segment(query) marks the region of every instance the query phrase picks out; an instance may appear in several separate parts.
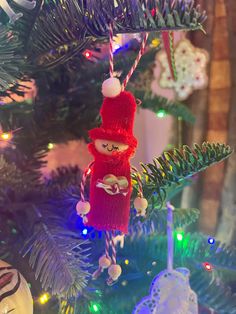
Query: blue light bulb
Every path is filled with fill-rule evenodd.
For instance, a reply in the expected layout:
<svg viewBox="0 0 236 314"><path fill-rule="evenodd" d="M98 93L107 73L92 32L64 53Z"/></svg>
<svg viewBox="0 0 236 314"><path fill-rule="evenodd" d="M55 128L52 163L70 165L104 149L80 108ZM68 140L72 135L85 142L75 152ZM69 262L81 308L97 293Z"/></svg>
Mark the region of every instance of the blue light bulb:
<svg viewBox="0 0 236 314"><path fill-rule="evenodd" d="M215 239L211 237L209 238L208 239L208 243L210 244L214 244L215 243Z"/></svg>
<svg viewBox="0 0 236 314"><path fill-rule="evenodd" d="M82 233L83 235L87 235L88 231L86 228L84 229L83 229Z"/></svg>

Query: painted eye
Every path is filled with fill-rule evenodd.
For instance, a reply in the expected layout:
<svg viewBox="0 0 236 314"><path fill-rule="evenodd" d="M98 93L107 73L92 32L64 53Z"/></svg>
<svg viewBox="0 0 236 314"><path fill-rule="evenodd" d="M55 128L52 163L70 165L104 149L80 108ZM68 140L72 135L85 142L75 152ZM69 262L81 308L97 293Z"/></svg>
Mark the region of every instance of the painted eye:
<svg viewBox="0 0 236 314"><path fill-rule="evenodd" d="M119 147L112 145L112 148L115 150L119 150Z"/></svg>
<svg viewBox="0 0 236 314"><path fill-rule="evenodd" d="M105 148L109 145L107 144L102 144L102 147Z"/></svg>

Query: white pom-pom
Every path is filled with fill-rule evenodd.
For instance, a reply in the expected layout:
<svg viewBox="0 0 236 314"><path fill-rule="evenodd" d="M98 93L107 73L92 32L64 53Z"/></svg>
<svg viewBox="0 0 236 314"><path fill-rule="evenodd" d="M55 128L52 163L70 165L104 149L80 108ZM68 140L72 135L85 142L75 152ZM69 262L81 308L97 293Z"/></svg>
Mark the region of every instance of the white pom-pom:
<svg viewBox="0 0 236 314"><path fill-rule="evenodd" d="M108 272L109 276L113 279L112 280L116 281L120 276L122 272L122 270L120 266L121 265L115 264L114 264L110 266L108 270Z"/></svg>
<svg viewBox="0 0 236 314"><path fill-rule="evenodd" d="M105 80L102 85L102 93L104 97L113 98L119 95L120 94L122 89L119 79L115 78L110 78L106 80Z"/></svg>
<svg viewBox="0 0 236 314"><path fill-rule="evenodd" d="M109 268L111 264L111 260L104 255L105 256L100 257L99 260L99 266L104 269L105 269Z"/></svg>
<svg viewBox="0 0 236 314"><path fill-rule="evenodd" d="M77 214L81 216L81 215L83 216L88 214L90 210L91 206L90 208L90 203L88 202L79 201L76 206L76 208Z"/></svg>

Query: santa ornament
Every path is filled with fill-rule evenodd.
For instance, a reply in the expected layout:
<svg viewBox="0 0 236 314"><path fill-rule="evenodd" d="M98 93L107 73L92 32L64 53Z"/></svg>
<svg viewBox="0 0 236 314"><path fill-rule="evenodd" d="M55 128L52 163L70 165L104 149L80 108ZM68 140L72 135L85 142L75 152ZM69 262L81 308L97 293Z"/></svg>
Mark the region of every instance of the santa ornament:
<svg viewBox="0 0 236 314"><path fill-rule="evenodd" d="M88 147L94 158L94 162L89 166L83 177L81 184L81 199L77 204L76 209L78 214L82 217L85 224L93 227L98 230L105 232L105 253L100 257L98 270L93 275L94 280L102 273L104 269L108 269L109 276L107 281L108 285L112 284L120 277L122 270L120 266L116 261L116 247L115 249L116 236L124 235L128 233L128 228L130 213L130 201L132 189L131 182L131 169L130 160L134 154L137 146L137 141L133 134L134 119L136 108L136 101L134 97L131 93L124 90L144 51L148 35L145 34L139 54L134 64L126 78L122 86L119 80L113 76L112 26L110 26L110 74L111 78L105 81L102 85L102 91L104 98L100 113L102 119L102 123L100 127L90 130L89 135L92 141ZM148 204L142 193L141 181L139 178L139 191L138 196L135 200L134 205L137 211L137 215L145 216L146 210ZM90 202L85 201L84 194L84 188L86 177L91 173L90 194Z"/></svg>

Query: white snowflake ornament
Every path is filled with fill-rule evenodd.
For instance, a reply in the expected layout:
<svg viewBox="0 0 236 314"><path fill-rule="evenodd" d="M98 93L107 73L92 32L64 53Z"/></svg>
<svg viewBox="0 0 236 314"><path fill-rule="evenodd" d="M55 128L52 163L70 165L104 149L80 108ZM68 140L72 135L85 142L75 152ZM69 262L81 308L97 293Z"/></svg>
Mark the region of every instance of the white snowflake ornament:
<svg viewBox="0 0 236 314"><path fill-rule="evenodd" d="M165 270L156 276L152 283L150 291L150 295L141 300L134 310L133 314L198 314L198 308L197 297L195 293L191 290L189 283L189 270L185 268L180 268L172 271Z"/></svg>
<svg viewBox="0 0 236 314"><path fill-rule="evenodd" d="M162 67L162 70L160 78L159 83L162 88L167 88L174 89L176 95L179 100L184 100L189 97L192 92L197 89L202 89L206 87L208 83L208 77L206 71L206 67L209 59L209 55L205 50L194 47L189 40L183 38L178 44L176 48L174 53L176 70L177 74L177 80L173 80L169 67L167 55L165 51L160 52L157 57Z"/></svg>

